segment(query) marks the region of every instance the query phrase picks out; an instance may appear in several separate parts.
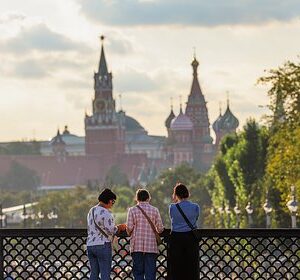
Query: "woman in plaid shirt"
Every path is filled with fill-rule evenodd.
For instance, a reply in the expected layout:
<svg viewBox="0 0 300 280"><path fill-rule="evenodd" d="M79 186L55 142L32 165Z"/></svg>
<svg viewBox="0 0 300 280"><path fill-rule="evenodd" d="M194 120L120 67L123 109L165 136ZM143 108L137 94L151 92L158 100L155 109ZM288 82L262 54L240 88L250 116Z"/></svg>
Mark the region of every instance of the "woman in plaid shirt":
<svg viewBox="0 0 300 280"><path fill-rule="evenodd" d="M150 195L148 191L144 189L137 189L136 196L137 205L129 209L127 217L127 233L131 236L130 241L130 249L133 261L133 274L135 280L156 280L156 258L158 253L158 249L156 241L155 234L148 221L141 210L137 207L141 207L146 213L154 225L158 233L162 232L164 228L160 214L158 209L150 204Z"/></svg>

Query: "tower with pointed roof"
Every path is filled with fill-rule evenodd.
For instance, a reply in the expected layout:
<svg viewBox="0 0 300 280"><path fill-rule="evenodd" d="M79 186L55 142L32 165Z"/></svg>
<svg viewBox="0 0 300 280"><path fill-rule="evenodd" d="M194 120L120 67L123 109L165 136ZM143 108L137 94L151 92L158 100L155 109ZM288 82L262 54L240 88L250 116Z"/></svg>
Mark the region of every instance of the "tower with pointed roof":
<svg viewBox="0 0 300 280"><path fill-rule="evenodd" d="M199 142L205 142L210 135L209 124L208 113L205 99L200 86L198 79L198 75L197 70L199 63L195 56L191 64L193 69L193 79L190 93L188 97L188 100L185 113L190 118L193 123L194 127L194 141Z"/></svg>
<svg viewBox="0 0 300 280"><path fill-rule="evenodd" d="M193 79L191 88L186 107L185 113L189 117L193 124L193 146L194 168L205 170L210 164L213 147L212 143L213 139L210 135L208 112L204 95L203 94L199 83L197 70L198 70L199 63L194 54L194 58L191 64L193 71Z"/></svg>
<svg viewBox="0 0 300 280"><path fill-rule="evenodd" d="M101 35L101 49L98 72L94 73L94 97L92 103L92 116L86 115L85 120L85 128L86 138L85 145L86 155L104 155L113 156L124 153L125 147L125 135L124 128L118 119L115 106L115 101L113 97L113 92L112 73L108 71L103 43L105 37Z"/></svg>

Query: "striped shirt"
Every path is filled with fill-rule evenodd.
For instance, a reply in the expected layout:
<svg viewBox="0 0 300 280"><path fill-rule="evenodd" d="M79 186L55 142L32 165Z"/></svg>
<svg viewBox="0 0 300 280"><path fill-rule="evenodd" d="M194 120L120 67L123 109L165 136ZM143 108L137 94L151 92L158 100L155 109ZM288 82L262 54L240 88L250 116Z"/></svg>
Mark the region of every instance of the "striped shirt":
<svg viewBox="0 0 300 280"><path fill-rule="evenodd" d="M89 212L87 216L88 235L87 240L87 246L102 245L107 242L111 242L112 239L117 230L112 213L107 209L99 205L95 205L97 206L92 207ZM96 226L95 227L95 222L97 223L102 230L108 235L108 238L102 234ZM95 221L93 219L93 212L94 210L94 215Z"/></svg>
<svg viewBox="0 0 300 280"><path fill-rule="evenodd" d="M127 217L127 229L130 233L131 230L130 245L130 251L133 252L158 253L158 249L157 247L155 235L148 221L141 211L135 206L129 209ZM138 204L146 213L150 219L153 223L159 233L163 231L164 228L160 214L158 209L147 202L138 202Z"/></svg>

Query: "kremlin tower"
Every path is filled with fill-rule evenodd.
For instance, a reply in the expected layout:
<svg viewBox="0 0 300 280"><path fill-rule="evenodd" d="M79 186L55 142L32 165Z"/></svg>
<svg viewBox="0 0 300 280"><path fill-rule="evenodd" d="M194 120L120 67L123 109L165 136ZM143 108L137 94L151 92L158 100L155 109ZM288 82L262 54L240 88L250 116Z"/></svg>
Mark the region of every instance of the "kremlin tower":
<svg viewBox="0 0 300 280"><path fill-rule="evenodd" d="M113 96L112 73L108 72L103 44L104 36L101 36L101 43L102 41L100 60L97 74L94 72L94 96L92 104L92 110L93 114L90 116L86 115L85 120L85 135L86 133L85 145L86 155L108 156L113 157L124 153L125 149L125 136L124 127L120 121L118 120Z"/></svg>

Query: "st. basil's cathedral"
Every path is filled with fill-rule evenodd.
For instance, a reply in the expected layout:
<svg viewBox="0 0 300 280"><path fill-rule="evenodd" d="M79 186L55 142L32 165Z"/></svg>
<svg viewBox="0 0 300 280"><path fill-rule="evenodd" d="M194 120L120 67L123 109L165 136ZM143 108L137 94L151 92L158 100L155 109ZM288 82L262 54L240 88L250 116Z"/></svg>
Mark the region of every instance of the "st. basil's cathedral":
<svg viewBox="0 0 300 280"><path fill-rule="evenodd" d="M191 89L184 109L181 103L180 110L176 117L171 105L171 110L165 121L167 136L159 136L149 135L145 128L136 120L128 115L122 110L116 111L116 103L113 92L113 84L112 73L108 71L103 42L104 37L101 37L102 43L98 70L94 75L94 93L91 114L86 114L84 119L85 129L85 137L72 135L66 125L63 132L57 131L56 135L49 141L39 141L41 155L0 155L0 175L4 175L9 169L13 161L17 162L35 171L41 180L41 186L49 187L59 186L59 187L80 185L89 182L102 183L111 168L116 165L122 172L126 174L130 184L146 184L152 181L162 169L174 167L186 162L198 170L205 171L209 169L217 152L220 140L224 135L235 132L240 123L230 110L228 100L226 111L215 120L212 126L216 136L214 143L210 133L210 125L205 98L201 89L198 78L198 68L199 64L195 56L191 64L193 73ZM1 147L8 143L0 143Z"/></svg>

